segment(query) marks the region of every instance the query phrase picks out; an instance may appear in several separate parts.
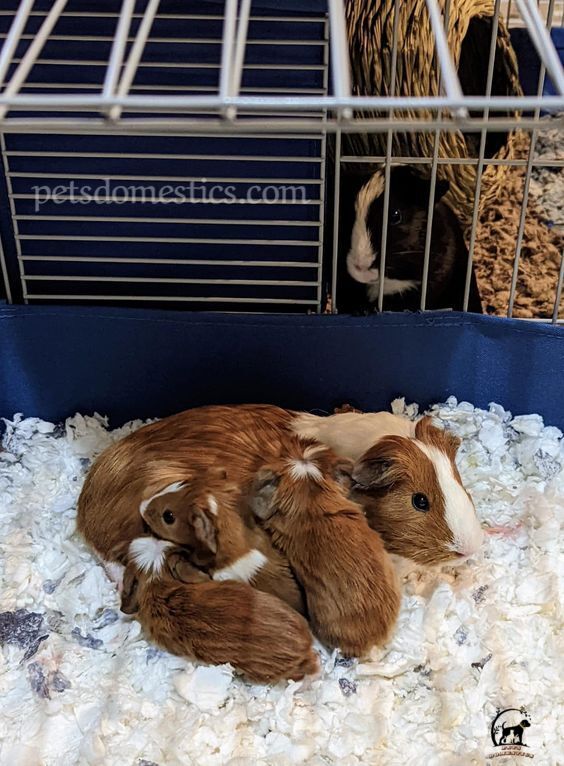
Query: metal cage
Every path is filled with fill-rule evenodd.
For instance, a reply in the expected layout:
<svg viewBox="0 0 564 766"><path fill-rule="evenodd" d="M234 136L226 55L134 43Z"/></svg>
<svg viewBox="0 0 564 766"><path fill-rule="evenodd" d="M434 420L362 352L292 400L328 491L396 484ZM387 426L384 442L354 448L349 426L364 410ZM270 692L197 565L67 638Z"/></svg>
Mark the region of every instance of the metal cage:
<svg viewBox="0 0 564 766"><path fill-rule="evenodd" d="M491 40L486 48L487 76L483 95L464 94L448 37L452 0L425 0L422 11L430 29L441 92L403 95L395 89L400 25L399 0L392 4L391 78L386 94L359 95L351 72L344 0L186 0L5 0L0 11L0 151L0 222L2 275L8 302L116 304L237 311L339 311L339 199L341 168L347 163L384 164L384 209L388 203L390 170L395 164L408 162L428 169L432 191L442 165L457 163L475 168L465 302L466 309L485 168L493 165L523 167L525 174L514 256L507 315L513 316L531 178L535 167L562 168L564 159L538 154L535 147L540 133L564 127L564 74L553 29L564 22L564 3L491 0ZM532 92L504 96L491 93L499 19L525 34L538 71ZM497 131L527 131L530 137L526 158L496 158L486 151L487 136ZM457 132L479 137L473 157L440 157L440 135ZM344 154L347 136L378 134L385 149L381 154ZM426 134L430 151L398 157L394 141L398 134ZM558 323L564 271L563 258L553 291L552 322ZM424 271L428 275L433 206L429 204ZM380 268L384 274L387 232L384 224ZM423 281L420 308L426 309L426 285ZM377 309L387 309L382 286Z"/></svg>

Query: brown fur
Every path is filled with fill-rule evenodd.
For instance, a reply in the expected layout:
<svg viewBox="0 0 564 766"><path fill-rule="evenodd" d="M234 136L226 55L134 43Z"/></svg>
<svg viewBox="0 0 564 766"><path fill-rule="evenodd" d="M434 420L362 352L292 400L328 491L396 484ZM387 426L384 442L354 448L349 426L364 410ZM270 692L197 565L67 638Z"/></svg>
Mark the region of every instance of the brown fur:
<svg viewBox="0 0 564 766"><path fill-rule="evenodd" d="M268 560L249 582L252 586L278 597L303 615L305 608L300 589L284 556L274 548L265 532L254 524L251 529L243 521L234 505L238 491L238 487L227 482L226 472L222 469L213 469L189 480L185 488L153 498L144 511L142 516L152 532L160 538L173 542L186 548L185 556L188 561L204 569L213 576L218 571L230 566L254 549L258 549ZM166 511L173 513L174 521L168 525L162 518ZM211 495L217 504L217 514L211 512L209 501Z"/></svg>
<svg viewBox="0 0 564 766"><path fill-rule="evenodd" d="M318 671L320 665L312 646L312 637L305 619L274 596L255 590L245 583L229 582L198 581L190 585L177 582L165 569L161 577L151 578L142 574L131 563L126 569L124 577L124 592L129 603L150 639L167 651L180 656L210 664L230 663L251 681L261 683L275 683L284 679L299 680ZM196 571L193 576L198 579L203 576Z"/></svg>
<svg viewBox="0 0 564 766"><path fill-rule="evenodd" d="M78 528L88 543L106 560L126 564L129 542L145 533L138 510L140 502L165 486L214 465L226 466L231 480L239 486L239 495L234 501L245 522L250 524L244 500L259 466L280 454L280 446L297 414L268 405L244 405L235 407L219 406L195 408L146 426L110 447L97 458L86 479L78 504ZM432 522L427 535L424 523L436 515L425 514L429 519L423 519L410 507L402 511L401 499L389 493L389 486L374 486L368 491L355 491L351 498L363 505L371 526L381 534L388 549L423 564L441 563L453 558L448 549L451 539L450 531L442 540L437 536L446 525ZM454 460L458 440L445 432L432 427L430 418L424 418L416 425L421 439L449 454L455 475L459 479ZM394 447L388 457L391 461L399 451ZM371 449L357 463L362 466Z"/></svg>
<svg viewBox="0 0 564 766"><path fill-rule="evenodd" d="M229 471L230 479L239 486L242 494L246 494L247 486L264 460L277 453L280 435L284 433L292 414L278 408L266 405L245 405L237 407L213 406L189 410L145 426L108 448L97 458L88 474L79 499L77 519L78 530L104 560L126 564L130 541L144 534L143 521L139 513L140 502L156 493L159 489L213 466L223 466Z"/></svg>
<svg viewBox="0 0 564 766"><path fill-rule="evenodd" d="M431 418L425 417L416 423L390 413L355 413L343 406L344 414L339 413L327 418L302 413L290 427L300 436L318 439L335 451L356 461L356 487L351 497L364 506L371 526L382 534L387 549L423 564L433 564L459 560L476 551L479 544L479 524L471 498L464 488L455 460L460 441L447 431L434 427ZM407 491L409 482L416 487L416 492L424 494L430 464L429 457L439 458L441 453L451 466L447 471L439 471L445 482L438 502L434 503L431 515L414 509ZM446 524L447 504L450 518L459 534L458 538ZM367 476L367 461L373 467L373 475ZM406 480L401 488L399 481L400 474ZM403 454L401 445L406 445L407 455ZM406 518L413 522L405 525ZM406 462L408 454L413 458ZM397 495L403 491L403 499ZM384 444L376 447L382 439Z"/></svg>
<svg viewBox="0 0 564 766"><path fill-rule="evenodd" d="M433 446L446 454L453 464L453 468L456 469L455 461L457 452L461 442L459 438L447 431L433 426L431 417L425 416L416 423L415 430L415 435L417 439L430 446Z"/></svg>
<svg viewBox="0 0 564 766"><path fill-rule="evenodd" d="M327 646L338 647L347 655L362 655L373 646L386 640L397 618L400 601L399 589L393 567L378 534L370 530L360 506L345 497L341 486L333 477L336 459L330 451L318 445L308 448L297 438L288 438L283 444L283 456L272 462L258 473L251 505L255 513L261 518L275 545L285 553L305 590L309 615L314 632ZM299 478L292 476L292 460L303 461L317 467L320 473L318 478L310 475Z"/></svg>
<svg viewBox="0 0 564 766"><path fill-rule="evenodd" d="M362 456L355 466L353 473L354 483L352 497L363 506L370 526L381 534L387 549L391 552L408 557L422 564L435 564L454 559L450 546L453 542L452 533L444 519L444 501L433 464L412 439L401 436L387 436L380 440ZM454 436L433 426L431 418L425 417L416 424L415 434L417 439L444 452L451 461L455 477L462 486L462 482L454 461L460 441ZM431 505L426 514L415 510L412 504L412 498L415 493L424 493L428 498Z"/></svg>

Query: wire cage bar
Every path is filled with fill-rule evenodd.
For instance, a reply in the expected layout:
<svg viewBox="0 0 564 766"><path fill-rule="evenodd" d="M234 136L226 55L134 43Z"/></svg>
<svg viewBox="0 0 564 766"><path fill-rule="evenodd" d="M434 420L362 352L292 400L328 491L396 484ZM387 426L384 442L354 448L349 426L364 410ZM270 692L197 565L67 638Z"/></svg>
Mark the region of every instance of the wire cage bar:
<svg viewBox="0 0 564 766"><path fill-rule="evenodd" d="M418 95L407 98L373 97L356 97L351 95L350 76L345 33L346 27L342 0L329 0L329 39L333 60L333 95L257 96L242 94L240 84L251 3L245 0L238 17L237 0L227 0L223 31L221 60L218 92L213 95L178 95L162 96L129 94L125 84L134 80L159 3L150 1L136 17L142 21L118 90L117 84L135 8L135 0L124 0L115 30L102 88L97 94L43 95L20 92L31 69L37 63L54 27L63 14L68 0L56 0L12 76L4 83L0 96L5 131L10 129L10 112L46 110L54 112L77 111L99 112L103 117L109 107L152 112L159 110L178 112L207 110L222 118L225 131L232 128L228 114L230 107L244 108L259 113L272 109L296 112L325 108L339 112L344 108L387 112L404 108L447 109L459 117L451 129L470 126L473 121L463 118L469 110L487 109L494 112L512 109L523 111L539 107L547 111L561 111L564 107L564 74L558 54L536 5L532 0L516 0L524 21L541 59L557 88L555 97L516 97L464 95L445 35L440 0L426 0L436 44L436 52L445 88L445 96ZM23 0L14 16L0 59L0 75L8 70L18 44L23 40L23 31L33 12L33 0ZM339 120L327 119L326 128L335 130ZM88 129L87 121L76 121L76 129ZM186 120L186 130L194 130L193 121ZM23 129L18 121L16 129ZM114 111L112 122L118 116Z"/></svg>
<svg viewBox="0 0 564 766"><path fill-rule="evenodd" d="M392 62L388 92L359 95L347 37L347 13L357 0L280 0L205 0L183 4L172 0L10 0L0 12L0 136L3 168L0 190L9 210L0 220L2 236L1 271L8 300L175 304L224 310L293 311L339 310L339 266L343 258L341 219L343 171L351 167L383 167L383 221L379 258L380 274L386 274L390 181L394 167L407 164L427 173L430 183L419 308L427 310L435 190L444 166L475 167L476 181L471 200L462 309L468 310L486 172L490 168L523 168L524 179L507 314L515 312L531 180L538 168L561 170L564 157L537 155L537 136L546 130L564 129L564 71L553 31L564 10L560 1L491 0L491 24L483 92L465 92L459 70L459 55L450 41L451 17L461 5L447 0L424 0L420 7L432 30L432 58L439 74L439 92L421 87L408 96L397 85L402 2L391 2L390 41L384 53ZM495 88L498 29L507 23L524 29L540 62L536 91L501 95ZM527 156L512 157L488 152L488 136L517 130L530 132ZM457 157L441 156L439 136L456 132L477 135L476 151ZM385 136L385 152L357 155L344 150L343 137L378 133ZM398 136L422 133L432 136L431 152L407 155L397 151ZM555 277L553 309L545 321L561 322L562 265ZM378 284L377 310L387 310L385 279ZM270 189L272 199L250 199L251 188ZM182 199L166 199L167 187L186 187ZM131 199L132 186L153 188L142 198ZM273 199L282 187L291 196ZM212 187L221 187L212 201L208 197ZM93 185L103 186L91 200Z"/></svg>

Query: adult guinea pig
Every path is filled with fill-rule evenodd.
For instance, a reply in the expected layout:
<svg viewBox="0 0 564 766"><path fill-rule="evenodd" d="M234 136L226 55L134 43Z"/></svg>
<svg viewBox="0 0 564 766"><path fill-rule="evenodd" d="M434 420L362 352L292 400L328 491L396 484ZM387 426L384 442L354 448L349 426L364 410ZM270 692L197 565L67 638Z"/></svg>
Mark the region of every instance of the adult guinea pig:
<svg viewBox="0 0 564 766"><path fill-rule="evenodd" d="M398 166L391 170L384 289L384 310L420 310L430 182L406 166ZM384 170L378 170L369 177L355 196L354 214L345 211L342 216L342 224L350 237L346 259L347 278L340 269L341 310L352 312L377 307L380 286L380 260L384 207ZM438 179L435 188L426 309L462 309L468 259L468 252L460 223L454 212L442 199L448 190L448 182ZM469 310L481 314L482 308L474 272L472 270ZM351 205L351 193L344 192L343 205ZM358 285L364 286L364 296L359 299Z"/></svg>
<svg viewBox="0 0 564 766"><path fill-rule="evenodd" d="M280 441L291 430L306 438L313 438L327 444L339 455L356 460L386 434L397 435L397 429L415 428L407 419L384 413L348 413L325 418L264 405L202 407L188 410L143 427L105 450L96 460L88 474L79 499L77 525L84 538L106 562L126 563L128 548L132 540L144 534L144 524L139 512L141 502L172 483L183 480L200 466L205 471L212 464L226 467L232 480L240 484L242 498L248 492L257 471L269 458L278 458ZM436 429L439 434L433 436L436 443L432 451L425 453L422 439L417 439L421 457L435 456L437 482L441 487L442 504L430 515L421 510L412 523L423 533L428 519L434 519L436 513L442 513L451 532L445 532L442 544L437 546L436 534L418 534L415 543L407 546L403 517L397 524L385 524L386 506L377 487L371 501L369 489L360 499L366 510L370 501L373 510L368 520L382 536L387 547L421 563L438 563L461 559L452 548L457 531L464 530L465 551L470 554L479 548L482 536L473 505L461 484L454 461L457 442L449 435ZM372 439L364 424L368 420L375 424L384 414L386 422ZM330 432L316 433L316 427L331 422ZM342 429L340 419L354 415ZM448 461L448 468L435 449ZM422 462L428 468L432 460Z"/></svg>
<svg viewBox="0 0 564 766"><path fill-rule="evenodd" d="M238 407L214 406L191 409L144 426L108 448L97 458L89 471L79 498L77 513L77 529L105 562L127 563L128 548L132 540L146 533L145 524L139 510L141 503L173 484L188 481L199 472L206 472L215 466L227 469L231 482L239 487L242 493L246 492L245 481L251 481L263 461L277 452L280 433L286 433L291 416L287 411L266 405L243 405Z"/></svg>
<svg viewBox="0 0 564 766"><path fill-rule="evenodd" d="M425 417L416 422L388 413L360 413L352 412L323 417L303 413L297 416L292 426L294 431L303 438L315 439L327 445L338 454L355 462L351 477L351 498L362 505L372 528L380 533L388 551L407 557L421 564L461 563L479 549L483 539L483 533L472 500L463 485L455 460L460 441L455 436L432 425L432 418Z"/></svg>

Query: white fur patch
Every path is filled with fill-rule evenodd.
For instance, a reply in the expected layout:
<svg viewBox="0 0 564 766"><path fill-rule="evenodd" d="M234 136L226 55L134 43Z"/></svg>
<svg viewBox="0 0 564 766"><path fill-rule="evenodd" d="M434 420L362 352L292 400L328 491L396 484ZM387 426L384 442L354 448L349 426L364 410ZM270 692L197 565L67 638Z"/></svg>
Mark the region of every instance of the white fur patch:
<svg viewBox="0 0 564 766"><path fill-rule="evenodd" d="M208 506L210 511L213 515L217 516L218 512L218 504L214 496L210 494L208 497Z"/></svg>
<svg viewBox="0 0 564 766"><path fill-rule="evenodd" d="M245 582L249 582L265 564L267 560L266 556L257 549L253 549L238 559L232 564L222 569L216 571L213 575L213 579L217 581L234 580Z"/></svg>
<svg viewBox="0 0 564 766"><path fill-rule="evenodd" d="M131 559L137 566L142 571L149 574L156 575L160 573L164 564L166 556L166 552L169 548L173 547L173 543L148 536L134 539L130 544L129 549L129 555Z"/></svg>
<svg viewBox="0 0 564 766"><path fill-rule="evenodd" d="M371 203L383 193L384 189L385 175L383 170L375 172L364 186L360 189L355 202L355 209L357 217L361 217L365 220Z"/></svg>
<svg viewBox="0 0 564 766"><path fill-rule="evenodd" d="M454 540L452 551L466 556L470 556L477 552L483 542L483 531L476 515L475 509L464 489L454 475L451 459L443 452L436 447L427 445L417 440L417 445L429 458L434 465L438 481L445 502L445 520L452 533Z"/></svg>
<svg viewBox="0 0 564 766"><path fill-rule="evenodd" d="M369 284L379 280L379 268L370 268L376 256L374 245L367 227L367 217L369 208L373 201L381 195L384 189L384 173L378 170L360 190L355 201L355 209L356 215L351 236L351 246L347 258L347 268L352 278L361 283Z"/></svg>
<svg viewBox="0 0 564 766"><path fill-rule="evenodd" d="M140 503L139 511L142 517L144 517L144 513L151 502L155 499L166 494L173 493L178 491L183 488L187 485L187 481L178 481L169 485L159 492L155 494L151 497L145 500Z"/></svg>
<svg viewBox="0 0 564 766"><path fill-rule="evenodd" d="M319 468L313 463L306 460L292 460L290 463L290 475L294 480L298 480L307 478L311 478L318 481L322 479L322 474Z"/></svg>
<svg viewBox="0 0 564 766"><path fill-rule="evenodd" d="M385 278L384 283L384 295L402 294L411 290L418 289L421 283L419 281L411 280L402 280ZM377 302L379 295L379 287L380 283L379 278L375 281L367 286L367 291L368 299L372 302Z"/></svg>

